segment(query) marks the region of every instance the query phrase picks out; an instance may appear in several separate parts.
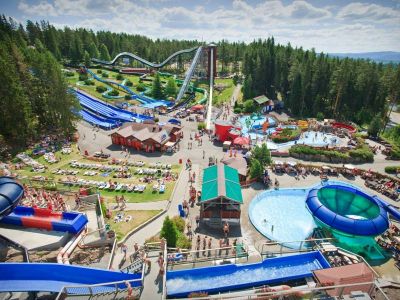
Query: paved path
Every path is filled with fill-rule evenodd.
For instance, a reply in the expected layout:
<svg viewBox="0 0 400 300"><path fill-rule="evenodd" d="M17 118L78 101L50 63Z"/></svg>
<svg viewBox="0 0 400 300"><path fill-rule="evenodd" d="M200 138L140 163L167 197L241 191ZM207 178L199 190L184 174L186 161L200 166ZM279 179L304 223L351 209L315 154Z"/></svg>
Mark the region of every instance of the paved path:
<svg viewBox="0 0 400 300"><path fill-rule="evenodd" d="M125 210L162 210L166 209L167 205L168 205L169 201L157 201L153 202L135 203L126 203L126 207ZM108 204L111 210L116 211L120 210L116 203L111 203L109 202Z"/></svg>
<svg viewBox="0 0 400 300"><path fill-rule="evenodd" d="M136 242L140 245L144 244L146 239L156 235L160 232L165 216L167 215L171 217L178 215L178 205L182 203L183 199L188 199L189 195L189 173L187 170L183 170L176 184L175 190L171 196L170 202L166 204L166 213L152 222L148 224L128 238L125 243L128 247L128 258L133 252L133 246ZM152 259L152 269L146 274L144 288L142 294L142 299L157 299L161 298L162 289L154 287L160 284L158 276L157 275L159 270L155 259ZM116 269L126 266L130 262L128 261L121 265L123 258L121 251L117 250L113 262L113 268ZM191 173L195 172L197 176L195 186L197 187L200 170L200 165L193 165L192 168ZM145 207L149 207L152 205L158 205L158 202L153 202L151 203L141 203ZM127 205L135 205L140 203L128 203Z"/></svg>

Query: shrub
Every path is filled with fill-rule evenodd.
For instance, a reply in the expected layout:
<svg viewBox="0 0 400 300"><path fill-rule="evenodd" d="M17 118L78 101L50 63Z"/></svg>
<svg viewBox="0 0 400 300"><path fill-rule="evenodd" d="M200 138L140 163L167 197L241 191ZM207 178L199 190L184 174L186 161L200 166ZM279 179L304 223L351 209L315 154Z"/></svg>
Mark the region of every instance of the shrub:
<svg viewBox="0 0 400 300"><path fill-rule="evenodd" d="M133 86L133 84L129 79L125 81L125 85L129 87Z"/></svg>
<svg viewBox="0 0 400 300"><path fill-rule="evenodd" d="M99 69L95 72L98 74L102 74L103 71L100 69Z"/></svg>
<svg viewBox="0 0 400 300"><path fill-rule="evenodd" d="M100 85L96 87L96 91L100 93L102 93L106 91L108 89L104 86Z"/></svg>
<svg viewBox="0 0 400 300"><path fill-rule="evenodd" d="M68 72L65 72L65 75L68 77L73 77L74 75L74 73L70 71L66 71Z"/></svg>
<svg viewBox="0 0 400 300"><path fill-rule="evenodd" d="M178 235L177 241L176 243L176 247L184 249L191 249L192 245L192 243L191 242L183 232L179 232Z"/></svg>
<svg viewBox="0 0 400 300"><path fill-rule="evenodd" d="M116 77L117 80L123 80L124 78L122 74L117 74Z"/></svg>
<svg viewBox="0 0 400 300"><path fill-rule="evenodd" d="M157 117L155 117L154 120L154 122L159 122L159 118Z"/></svg>
<svg viewBox="0 0 400 300"><path fill-rule="evenodd" d="M256 179L260 178L263 174L263 168L260 162L256 159L252 159L251 161L250 172L250 177L254 179Z"/></svg>
<svg viewBox="0 0 400 300"><path fill-rule="evenodd" d="M318 112L316 115L316 117L318 121L322 121L324 118L324 114L322 112Z"/></svg>
<svg viewBox="0 0 400 300"><path fill-rule="evenodd" d="M271 157L270 152L266 144L264 143L260 146L255 146L252 151L252 155L251 157L256 160L260 163L263 168L271 163Z"/></svg>
<svg viewBox="0 0 400 300"><path fill-rule="evenodd" d="M363 160L363 161L372 162L374 159L374 155L372 151L370 150L368 146L364 145L362 147L352 150L349 151L349 155L354 158L359 158Z"/></svg>
<svg viewBox="0 0 400 300"><path fill-rule="evenodd" d="M88 79L88 75L86 74L80 74L79 77L79 81L84 81Z"/></svg>
<svg viewBox="0 0 400 300"><path fill-rule="evenodd" d="M178 237L178 231L173 221L167 216L164 220L162 228L160 233L160 237L165 238L167 242L167 246L170 247L176 247L176 245Z"/></svg>
<svg viewBox="0 0 400 300"><path fill-rule="evenodd" d="M109 77L108 73L104 72L102 74L103 79L104 78L108 78Z"/></svg>
<svg viewBox="0 0 400 300"><path fill-rule="evenodd" d="M118 91L114 89L112 90L107 94L110 96L118 96L119 95L119 91Z"/></svg>
<svg viewBox="0 0 400 300"><path fill-rule="evenodd" d="M247 113L251 113L255 112L257 108L256 107L253 100L249 99L251 100L246 100L243 104L243 112Z"/></svg>
<svg viewBox="0 0 400 300"><path fill-rule="evenodd" d="M238 114L242 113L242 109L239 107L235 107L234 109L234 113L237 114Z"/></svg>
<svg viewBox="0 0 400 300"><path fill-rule="evenodd" d="M390 153L390 157L393 159L400 159L400 147L393 146Z"/></svg>
<svg viewBox="0 0 400 300"><path fill-rule="evenodd" d="M206 124L203 122L199 122L197 126L198 130L204 130L206 128Z"/></svg>
<svg viewBox="0 0 400 300"><path fill-rule="evenodd" d="M141 92L146 90L146 85L143 83L139 83L137 87L137 90Z"/></svg>
<svg viewBox="0 0 400 300"><path fill-rule="evenodd" d="M94 85L94 82L92 80L88 79L87 79L84 81L85 85Z"/></svg>
<svg viewBox="0 0 400 300"><path fill-rule="evenodd" d="M171 219L172 221L175 225L178 231L183 232L184 232L185 226L185 222L183 218L182 220L182 218L178 216L175 216Z"/></svg>
<svg viewBox="0 0 400 300"><path fill-rule="evenodd" d="M395 173L400 172L400 166L386 166L388 167L384 167L386 168L384 169L386 173L393 174L397 174Z"/></svg>
<svg viewBox="0 0 400 300"><path fill-rule="evenodd" d="M124 99L127 100L131 100L132 99L131 95L128 95L128 94L124 96Z"/></svg>

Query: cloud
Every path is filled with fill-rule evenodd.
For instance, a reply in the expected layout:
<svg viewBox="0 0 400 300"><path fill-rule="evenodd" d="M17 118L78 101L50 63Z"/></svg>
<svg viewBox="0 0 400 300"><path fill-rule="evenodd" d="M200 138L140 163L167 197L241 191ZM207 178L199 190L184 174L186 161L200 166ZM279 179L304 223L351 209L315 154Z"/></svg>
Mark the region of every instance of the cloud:
<svg viewBox="0 0 400 300"><path fill-rule="evenodd" d="M310 48L315 47L318 51L341 52L384 50L400 50L400 24L398 20L399 12L394 8L373 4L351 3L341 8L338 3L335 7L330 6L314 5L304 0L297 0L288 3L282 0L270 0L251 5L249 0L234 0L224 5L217 0L210 1L209 6L202 1L183 6L177 4L177 0L163 0L159 1L139 0L51 0L28 4L27 0L22 0L17 8L25 14L38 19L54 16L53 21L57 26L84 27L97 31L104 30L144 35L154 38L195 39L205 40L210 42L225 39L232 41L246 41L273 36L277 42Z"/></svg>
<svg viewBox="0 0 400 300"><path fill-rule="evenodd" d="M380 21L386 21L392 19L396 19L400 22L400 10L375 4L368 4L357 2L346 5L338 13L338 18L345 20L362 20L373 21L371 20Z"/></svg>
<svg viewBox="0 0 400 300"><path fill-rule="evenodd" d="M58 14L54 6L46 1L42 1L35 5L30 5L23 1L20 1L17 8L26 14L31 15L45 16L43 15L52 16L57 16Z"/></svg>

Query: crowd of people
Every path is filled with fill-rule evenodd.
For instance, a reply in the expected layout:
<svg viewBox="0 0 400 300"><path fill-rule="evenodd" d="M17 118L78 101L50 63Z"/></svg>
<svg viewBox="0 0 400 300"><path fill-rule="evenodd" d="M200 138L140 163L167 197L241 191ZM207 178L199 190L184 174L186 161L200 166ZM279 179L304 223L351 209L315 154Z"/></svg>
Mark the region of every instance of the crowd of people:
<svg viewBox="0 0 400 300"><path fill-rule="evenodd" d="M22 205L31 207L36 208L46 208L53 211L67 211L67 207L64 199L62 195L58 192L47 191L44 189L38 189L31 187L26 186L28 185L23 185L24 189L24 197L22 200Z"/></svg>

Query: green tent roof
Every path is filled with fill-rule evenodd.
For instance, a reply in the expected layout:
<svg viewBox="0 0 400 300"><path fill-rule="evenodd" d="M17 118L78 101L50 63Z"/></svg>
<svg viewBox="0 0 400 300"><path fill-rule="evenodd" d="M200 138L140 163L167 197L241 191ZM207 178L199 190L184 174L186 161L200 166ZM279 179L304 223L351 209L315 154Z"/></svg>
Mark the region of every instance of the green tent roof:
<svg viewBox="0 0 400 300"><path fill-rule="evenodd" d="M210 201L220 197L224 197L232 201L242 204L243 202L242 194L239 179L238 171L235 169L226 165L219 164L207 168L203 170L203 178L202 191L201 202Z"/></svg>
<svg viewBox="0 0 400 300"><path fill-rule="evenodd" d="M262 96L258 96L252 99L260 105L264 104L270 100L264 95L260 95Z"/></svg>

